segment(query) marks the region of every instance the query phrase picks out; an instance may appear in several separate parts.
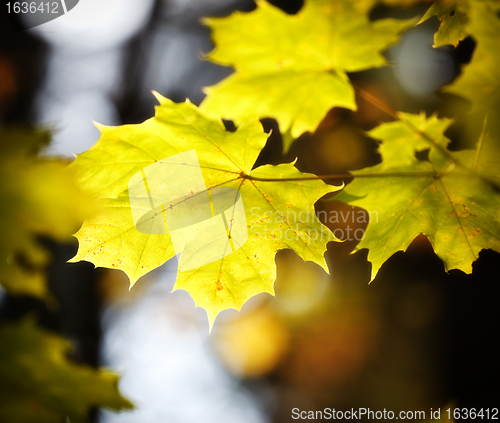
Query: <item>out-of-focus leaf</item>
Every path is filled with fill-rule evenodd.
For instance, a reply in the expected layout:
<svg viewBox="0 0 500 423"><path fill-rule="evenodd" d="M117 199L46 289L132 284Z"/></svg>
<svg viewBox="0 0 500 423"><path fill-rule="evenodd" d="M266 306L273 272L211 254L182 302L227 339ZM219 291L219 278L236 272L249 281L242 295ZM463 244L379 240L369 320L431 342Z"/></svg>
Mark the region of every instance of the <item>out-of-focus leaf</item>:
<svg viewBox="0 0 500 423"><path fill-rule="evenodd" d="M445 87L444 91L464 97L472 102L473 110L486 110L499 105L500 99L500 57L500 51L498 47L498 41L500 37L500 19L497 14L500 4L496 2L475 0L468 3L468 22L466 26L467 33L473 37L477 44L470 63L463 67L462 72L452 84Z"/></svg>
<svg viewBox="0 0 500 423"><path fill-rule="evenodd" d="M132 404L120 394L117 388L118 376L108 371L93 369L87 366L75 364L68 360L66 356L70 349L69 344L60 337L39 328L30 320L25 320L19 323L0 326L0 421L12 423L59 423L65 421L68 416L71 422L87 422L90 409L94 407L105 407L113 410L132 409Z"/></svg>
<svg viewBox="0 0 500 423"><path fill-rule="evenodd" d="M423 22L434 16L438 18L441 23L437 31L434 36L434 43L433 47L438 47L449 44L457 46L460 41L464 39L467 35L466 25L468 20L466 14L460 10L457 4L448 2L443 3L439 2L433 4L422 18L419 23Z"/></svg>
<svg viewBox="0 0 500 423"><path fill-rule="evenodd" d="M41 131L34 132L23 129L0 130L0 196L2 200L0 206L0 232L2 236L0 243L0 283L10 292L16 294L27 294L43 298L47 292L41 269L47 261L47 254L37 241L37 236L48 236L60 240L67 240L90 212L92 208L89 198L82 195L74 183L71 173L66 170L67 164L60 160L37 157L37 152L49 142L50 137L48 133Z"/></svg>

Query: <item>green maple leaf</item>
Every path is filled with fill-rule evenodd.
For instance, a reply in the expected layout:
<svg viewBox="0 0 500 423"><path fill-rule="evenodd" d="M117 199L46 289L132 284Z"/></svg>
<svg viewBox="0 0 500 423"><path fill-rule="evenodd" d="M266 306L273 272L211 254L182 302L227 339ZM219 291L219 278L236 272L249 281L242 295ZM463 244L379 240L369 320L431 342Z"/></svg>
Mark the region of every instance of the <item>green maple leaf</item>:
<svg viewBox="0 0 500 423"><path fill-rule="evenodd" d="M477 44L470 63L464 66L463 71L452 84L445 88L445 91L464 97L473 103L473 110L487 109L498 105L500 100L500 74L497 70L500 66L500 52L498 48L498 41L500 37L500 20L497 15L499 6L498 2L482 1L468 1L468 22L466 26L467 32L472 35Z"/></svg>
<svg viewBox="0 0 500 423"><path fill-rule="evenodd" d="M372 219L357 249L369 248L368 260L372 262L372 280L386 260L398 251L404 251L418 234L425 234L429 239L437 255L442 259L446 270L459 269L467 273L472 272L472 265L481 250L487 248L500 252L500 196L498 192L500 168L498 145L484 133L476 149L453 152L444 150L449 140L442 134L452 121L433 117L426 119L424 115L412 115L400 113L400 121L383 124L369 132L370 136L381 141L382 164L352 173L358 177L335 199L367 209ZM430 147L429 160L417 160L414 153Z"/></svg>
<svg viewBox="0 0 500 423"><path fill-rule="evenodd" d="M211 324L219 312L228 308L239 309L251 297L261 292L273 293L275 270L274 256L278 250L288 248L293 250L305 260L313 261L328 270L323 256L328 241L335 240L330 231L317 220L312 204L322 196L339 188L327 185L312 175L300 173L292 164L252 168L267 139L260 123L256 119L241 124L235 132L227 132L220 120L210 119L189 102L176 104L158 95L160 103L154 117L141 124L110 128L100 127L102 135L99 141L88 151L78 156L72 166L82 190L98 198L102 209L95 217L86 221L76 236L79 241L79 251L72 261L85 260L98 266L123 270L129 277L132 285L143 275L161 265L176 254L174 232L175 224L167 223L170 208L162 205L142 223L137 223L133 214L148 209L156 194L149 189L153 175L168 158L195 151L206 189L201 190L200 198L208 191L215 196L212 187L221 187L232 192L237 192L242 201L246 223L237 230L247 233L247 238L233 236L230 247L225 233L225 248L231 248L234 252L214 261L205 260L216 248L203 233L187 243L180 256L180 269L174 289L184 289L190 293L196 304L206 310ZM203 212L200 202L181 214L187 226L192 216ZM172 177L166 184L152 182L162 189L177 189L184 181ZM137 196L134 191L136 186L144 187L144 205L132 208ZM198 188L189 195L185 205L198 196ZM206 264L199 266L188 266L193 258ZM215 200L211 197L212 216L217 216ZM192 167L183 162L181 173ZM231 226L228 230L236 230L230 215Z"/></svg>
<svg viewBox="0 0 500 423"><path fill-rule="evenodd" d="M381 53L391 45L397 42L399 33L414 25L414 20L403 20L386 19L370 22L366 14L359 11L354 2L347 0L308 0L296 15L290 15L264 1L257 1L257 9L249 13L236 12L225 18L213 18L205 20L212 30L215 47L208 57L212 62L236 68L236 72L218 84L206 89L207 95L200 107L209 114L233 120L237 123L256 117L273 117L278 121L281 132L291 134L284 146L285 152L289 147L292 139L307 131L313 132L330 109L336 106L356 110L355 94L346 72L354 72L383 66L388 64Z"/></svg>
<svg viewBox="0 0 500 423"><path fill-rule="evenodd" d="M468 35L466 29L466 25L468 21L466 13L463 12L459 9L457 4L449 3L434 3L427 11L419 22L419 24L434 16L438 18L441 23L437 31L434 36L434 43L433 47L438 47L450 44L455 46Z"/></svg>
<svg viewBox="0 0 500 423"><path fill-rule="evenodd" d="M119 377L108 371L100 371L70 362L66 357L70 349L69 344L58 336L36 327L30 319L17 323L0 326L0 420L4 422L51 423L66 421L67 416L74 422L87 422L92 407L104 407L116 410L132 408L132 404L121 396L117 388Z"/></svg>
<svg viewBox="0 0 500 423"><path fill-rule="evenodd" d="M38 157L36 153L49 142L50 137L47 132L16 129L0 129L0 196L2 200L0 207L0 231L2 235L0 242L0 282L5 289L14 294L25 294L41 297L48 296L43 270L48 260L47 252L37 241L37 236L44 235L63 241L67 240L91 211L88 198L79 192L66 169L67 164L59 160Z"/></svg>

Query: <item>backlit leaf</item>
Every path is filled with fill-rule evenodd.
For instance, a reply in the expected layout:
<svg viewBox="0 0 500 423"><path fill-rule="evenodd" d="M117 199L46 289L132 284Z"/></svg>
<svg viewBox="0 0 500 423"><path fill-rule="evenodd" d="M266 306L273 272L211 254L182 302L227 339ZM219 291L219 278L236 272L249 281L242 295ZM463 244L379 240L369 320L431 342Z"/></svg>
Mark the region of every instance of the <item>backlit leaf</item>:
<svg viewBox="0 0 500 423"><path fill-rule="evenodd" d="M386 260L398 251L404 251L419 234L425 234L429 239L436 253L443 261L446 270L459 269L467 273L472 272L472 265L481 250L487 248L500 252L500 195L498 190L500 170L498 143L483 133L476 150L453 152L444 149L448 141L442 133L452 121L400 113L400 121L383 124L368 134L381 141L382 163L353 173L357 177L336 199L368 210L371 218L364 237L356 249L369 248L368 260L372 262L372 280ZM430 149L429 160L418 160L414 153L424 148L426 143ZM362 177L369 175L376 177Z"/></svg>
<svg viewBox="0 0 500 423"><path fill-rule="evenodd" d="M323 256L328 241L335 240L330 231L316 219L313 205L320 197L337 189L324 183L311 175L301 173L291 164L252 168L268 137L257 120L244 122L234 133L226 131L221 121L210 119L189 102L176 104L158 95L161 105L157 108L155 117L140 124L112 128L100 127L102 135L99 141L88 151L78 156L72 167L77 175L82 190L98 198L103 210L92 219L87 220L76 235L80 243L78 254L72 261L85 260L102 267L121 269L129 276L132 285L143 275L161 265L176 254L180 254L180 269L174 289L185 289L191 294L197 306L206 308L211 324L220 311L229 308L239 309L251 297L261 292L273 293L275 270L274 256L278 250L288 248L293 250L305 260L313 261L328 270ZM207 220L189 222L194 214L203 212L203 203L197 203L178 218L185 224L176 227L168 218L178 205L165 206L144 223L155 230L140 229L130 206L138 200L133 187L143 186L141 171L147 184L151 183L152 168L159 172L171 157L188 157L194 149L206 189L193 189L185 205L209 191L211 197ZM217 238L208 229L189 241L190 229L217 216L214 186L238 193L244 212L244 216L229 217L231 235L230 246L225 231L220 237L233 252L211 262ZM184 177L170 178L164 183L154 180L153 184L166 191L176 189L185 182ZM192 166L183 161L178 175L185 174ZM185 241L181 252L174 244ZM149 207L147 199L143 206L145 213ZM139 186L129 182L137 178ZM236 226L243 218L243 227ZM311 180L296 180L305 177Z"/></svg>
<svg viewBox="0 0 500 423"><path fill-rule="evenodd" d="M455 46L468 35L466 29L467 17L465 13L459 9L458 5L453 3L434 3L422 18L419 23L423 22L436 15L440 22L440 26L434 36L434 47L438 47L449 44Z"/></svg>
<svg viewBox="0 0 500 423"><path fill-rule="evenodd" d="M497 15L499 4L494 2L482 1L469 1L468 23L466 27L467 32L472 35L477 44L470 63L463 67L462 72L452 84L443 90L464 97L473 103L473 110L481 110L498 106L500 99L500 74L498 70L500 66L500 52L498 48L498 41L500 37L500 19Z"/></svg>
<svg viewBox="0 0 500 423"><path fill-rule="evenodd" d="M346 72L354 72L384 66L387 62L381 53L391 45L398 41L398 34L414 24L415 20L404 20L386 19L370 22L366 14L361 12L351 0L306 0L302 9L295 15L290 15L264 1L257 1L257 9L249 13L236 12L225 18L212 18L205 20L213 32L213 38L216 48L207 56L213 62L235 68L235 72L217 85L206 89L207 96L200 107L209 114L233 120L238 124L250 118L274 117L278 122L282 133L289 133L295 138L307 131L313 132L330 109L334 107L341 107L356 110L354 91Z"/></svg>
<svg viewBox="0 0 500 423"><path fill-rule="evenodd" d="M0 206L0 231L2 235L0 242L0 282L5 289L14 294L25 294L41 297L48 295L42 271L48 259L46 251L38 243L36 237L42 235L61 240L68 240L92 209L89 199L81 194L74 183L71 174L66 170L67 164L59 160L37 157L39 150L49 142L49 133L39 131L35 132L21 129L2 129L0 133L0 196L2 200Z"/></svg>
<svg viewBox="0 0 500 423"><path fill-rule="evenodd" d="M0 327L0 422L46 423L56 423L66 421L67 417L73 422L87 422L91 408L104 407L116 410L132 408L132 404L119 394L117 387L118 376L108 371L99 371L86 366L73 363L66 358L70 348L69 344L60 337L36 327L32 321L27 320L14 324L5 324Z"/></svg>

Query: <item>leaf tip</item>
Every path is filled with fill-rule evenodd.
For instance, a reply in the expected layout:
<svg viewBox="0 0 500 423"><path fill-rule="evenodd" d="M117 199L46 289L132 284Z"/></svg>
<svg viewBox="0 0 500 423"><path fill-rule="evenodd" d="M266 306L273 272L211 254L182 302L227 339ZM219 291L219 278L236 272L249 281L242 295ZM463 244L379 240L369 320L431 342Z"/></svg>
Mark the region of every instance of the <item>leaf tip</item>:
<svg viewBox="0 0 500 423"><path fill-rule="evenodd" d="M80 257L79 259L79 255L78 252L75 256L68 260L67 261L66 263L76 263L81 261Z"/></svg>
<svg viewBox="0 0 500 423"><path fill-rule="evenodd" d="M163 96L155 90L151 90L152 94L153 94L160 104L161 106L169 101L166 97Z"/></svg>
<svg viewBox="0 0 500 423"><path fill-rule="evenodd" d="M128 277L130 282L129 285L129 293L133 287L134 287L137 282L139 278L134 276L135 277L130 276L127 272L124 272L127 276Z"/></svg>
<svg viewBox="0 0 500 423"><path fill-rule="evenodd" d="M206 309L208 319L209 329L209 335L211 334L214 324L215 321L219 313L217 313L219 312L211 313L207 310Z"/></svg>
<svg viewBox="0 0 500 423"><path fill-rule="evenodd" d="M199 23L210 28L213 22L214 18L208 17L202 17L199 19Z"/></svg>

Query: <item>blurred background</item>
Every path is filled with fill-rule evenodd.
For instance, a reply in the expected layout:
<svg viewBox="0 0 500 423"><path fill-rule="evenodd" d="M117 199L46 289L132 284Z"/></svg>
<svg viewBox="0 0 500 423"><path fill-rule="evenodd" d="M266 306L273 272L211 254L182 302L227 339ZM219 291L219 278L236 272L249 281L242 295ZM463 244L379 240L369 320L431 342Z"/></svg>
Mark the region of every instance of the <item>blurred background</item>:
<svg viewBox="0 0 500 423"><path fill-rule="evenodd" d="M98 412L92 418L102 423L198 422L290 423L292 408L306 410L368 408L375 410L427 410L452 404L462 407L491 407L500 405L500 374L498 336L500 285L500 254L484 250L469 276L455 270L447 274L426 238L420 235L405 253L398 253L385 264L374 282L368 286L370 267L364 250L351 255L356 243L330 244L327 255L331 276L312 263L305 263L289 250L277 254L276 298L263 293L250 300L239 313L233 310L222 312L209 336L206 312L196 308L186 291L171 293L178 265L175 258L139 281L129 293L127 279L121 272L94 268L89 263L65 264L76 252L77 244L62 245L47 241L54 259L48 270L51 291L57 300L58 308L33 299L0 294L0 320L14 320L28 313L35 313L41 324L70 338L75 348L71 357L74 361L113 368L122 375L120 389L138 408L127 413ZM209 30L199 23L203 16L225 16L235 10L250 11L256 6L251 0L82 0L71 12L55 20L26 31L12 33L7 21L0 22L0 118L3 125L40 125L53 130L53 142L44 153L71 158L92 146L100 136L92 121L107 125L141 122L154 114L153 89L177 102L188 99L197 104L203 99L202 87L216 83L232 72L201 59L212 47ZM468 112L468 104L459 98L439 93L439 87L451 81L473 53L474 42L467 38L456 47L431 48L438 20L432 19L404 34L402 42L387 52L391 67L349 75L355 83L396 109L416 113L422 110L457 119L448 132L454 149L473 147L482 123ZM357 112L333 108L314 134L304 134L283 157L279 131L273 119L262 120L266 131L274 130L257 164L289 162L297 157L299 170L320 174L343 173L378 163L377 144L362 132L392 118L359 97ZM372 18L391 16L403 18L424 14L428 3L409 10L374 8ZM288 13L296 13L302 5L298 0L271 0ZM342 203L317 203L317 210L342 210ZM343 226L327 223L332 230Z"/></svg>

